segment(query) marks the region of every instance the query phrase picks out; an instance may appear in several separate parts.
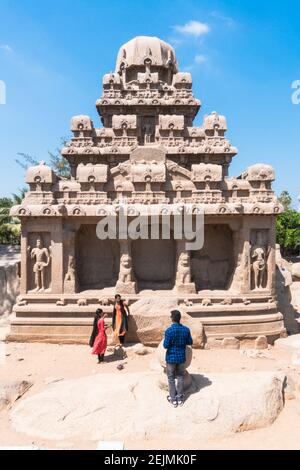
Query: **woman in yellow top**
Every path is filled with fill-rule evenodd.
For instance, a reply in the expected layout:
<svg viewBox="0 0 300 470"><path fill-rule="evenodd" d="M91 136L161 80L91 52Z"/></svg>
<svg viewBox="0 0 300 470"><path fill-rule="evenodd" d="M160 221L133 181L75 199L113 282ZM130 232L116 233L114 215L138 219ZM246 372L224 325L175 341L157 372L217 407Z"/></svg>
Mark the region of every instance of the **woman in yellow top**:
<svg viewBox="0 0 300 470"><path fill-rule="evenodd" d="M115 297L115 301L113 313L112 318L112 327L117 341L119 346L123 345L125 341L125 336L128 329L128 321L129 309L125 302L121 298L121 297L118 293Z"/></svg>

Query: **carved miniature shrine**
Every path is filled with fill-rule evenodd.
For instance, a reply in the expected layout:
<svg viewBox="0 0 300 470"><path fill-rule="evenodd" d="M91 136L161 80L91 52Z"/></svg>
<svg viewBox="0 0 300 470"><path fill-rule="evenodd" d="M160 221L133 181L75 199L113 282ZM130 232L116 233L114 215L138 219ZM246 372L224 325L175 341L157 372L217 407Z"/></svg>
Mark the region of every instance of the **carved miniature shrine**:
<svg viewBox="0 0 300 470"><path fill-rule="evenodd" d="M22 220L21 295L16 306L9 339L84 342L89 336L94 313L99 304L109 312L114 294L119 293L132 304L149 293L175 298L180 308L203 324L208 343L226 338L253 339L264 335L270 343L284 333L283 318L277 307L275 291L275 218L282 209L271 188L275 173L270 165L254 164L238 177L229 177L229 166L237 151L226 138L226 118L214 112L204 118L201 127L194 127L193 122L200 108L200 102L193 96L191 74L179 72L174 49L158 38L136 37L121 47L118 54L115 72L103 77L103 95L96 104L103 127L96 127L88 116L74 116L71 122L72 138L61 152L71 166L71 180L61 179L44 163L27 170L26 180L30 189L21 205L13 207L12 214ZM186 251L184 241L173 239L102 240L97 237L96 226L99 220L114 210L117 218L119 205L124 199L134 215L139 204L156 207L162 203L172 207L188 204L204 212L204 247L199 250Z"/></svg>

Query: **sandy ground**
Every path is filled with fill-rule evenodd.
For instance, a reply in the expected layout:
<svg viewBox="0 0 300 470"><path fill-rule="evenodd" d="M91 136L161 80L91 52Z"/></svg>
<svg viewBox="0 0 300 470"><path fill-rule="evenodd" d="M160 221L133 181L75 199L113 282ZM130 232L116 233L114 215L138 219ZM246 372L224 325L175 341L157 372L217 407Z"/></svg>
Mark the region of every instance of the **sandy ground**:
<svg viewBox="0 0 300 470"><path fill-rule="evenodd" d="M0 378L28 380L33 382L33 387L22 397L28 397L44 389L49 381L56 379L69 379L82 377L93 374L117 373L122 381L122 374L148 370L155 357L154 350L146 356L141 356L131 353L125 361L124 370L120 371L116 368L119 363L124 361L117 360L112 353L108 353L104 364L98 365L95 356L92 357L89 346L75 345L29 344L22 343L1 343L4 347L0 364ZM297 399L287 400L283 410L272 426L262 429L240 433L217 441L199 441L196 436L188 445L182 445L180 439L176 442L161 441L159 435L155 441L124 441L126 449L241 449L300 449L300 403ZM269 357L255 358L250 358L243 355L237 350L194 350L192 368L204 374L215 372L233 372L267 370L281 370L291 373L300 380L300 366L291 366L290 353L286 351L273 348L262 352ZM10 409L0 413L0 446L15 446L34 445L41 448L56 449L96 449L97 442L74 439L63 441L50 441L35 438L15 432L12 428L10 422Z"/></svg>

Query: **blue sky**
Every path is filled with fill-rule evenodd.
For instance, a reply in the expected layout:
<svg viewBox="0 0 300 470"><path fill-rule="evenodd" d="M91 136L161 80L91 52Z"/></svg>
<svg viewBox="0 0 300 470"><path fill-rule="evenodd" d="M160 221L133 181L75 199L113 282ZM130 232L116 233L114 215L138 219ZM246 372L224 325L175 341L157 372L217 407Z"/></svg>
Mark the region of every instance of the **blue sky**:
<svg viewBox="0 0 300 470"><path fill-rule="evenodd" d="M6 83L6 105L0 105L0 196L8 195L23 186L24 172L14 161L18 152L30 153L41 160L47 158L47 150L52 150L59 146L61 137L68 135L71 115L89 114L100 127L99 119L95 109L95 101L101 94L101 81L103 74L114 70L117 51L122 44L137 35L158 36L175 46L180 69L189 71L193 74L194 94L203 102L195 124L201 124L204 114L215 110L227 117L229 139L240 150L231 166L230 175L239 174L248 166L257 162L269 163L275 167L277 179L274 187L278 193L285 189L290 192L297 208L297 196L300 191L299 146L300 105L291 104L292 82L300 78L300 30L299 5L297 1L257 0L229 1L207 0L109 0L0 0L0 80Z"/></svg>

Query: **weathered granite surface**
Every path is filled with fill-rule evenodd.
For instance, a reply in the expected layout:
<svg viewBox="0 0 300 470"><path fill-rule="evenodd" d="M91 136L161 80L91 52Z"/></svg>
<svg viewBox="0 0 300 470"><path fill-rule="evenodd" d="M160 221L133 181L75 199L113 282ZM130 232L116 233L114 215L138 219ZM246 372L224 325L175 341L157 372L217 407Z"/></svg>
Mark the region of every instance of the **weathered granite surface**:
<svg viewBox="0 0 300 470"><path fill-rule="evenodd" d="M12 308L15 303L20 291L20 281L19 274L20 268L19 266L21 257L20 254L20 247L15 247L0 245L0 316L3 315L7 316L12 312Z"/></svg>
<svg viewBox="0 0 300 470"><path fill-rule="evenodd" d="M160 375L153 372L137 373L129 373L120 377L119 373L97 374L75 380L58 382L47 386L45 390L22 401L14 410L11 416L13 426L17 431L33 436L57 440L81 436L94 440L153 439L158 436L184 440L217 438L237 432L269 426L276 418L284 406L283 386L285 378L284 374L264 371L230 374L192 374L193 388L184 406L177 409L172 408L166 399L166 393L159 385Z"/></svg>

